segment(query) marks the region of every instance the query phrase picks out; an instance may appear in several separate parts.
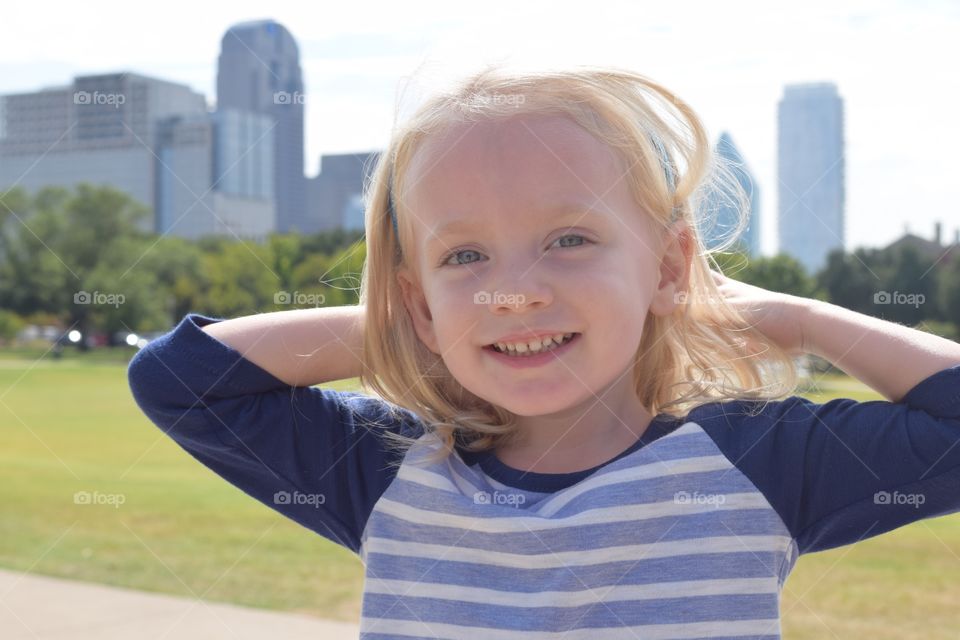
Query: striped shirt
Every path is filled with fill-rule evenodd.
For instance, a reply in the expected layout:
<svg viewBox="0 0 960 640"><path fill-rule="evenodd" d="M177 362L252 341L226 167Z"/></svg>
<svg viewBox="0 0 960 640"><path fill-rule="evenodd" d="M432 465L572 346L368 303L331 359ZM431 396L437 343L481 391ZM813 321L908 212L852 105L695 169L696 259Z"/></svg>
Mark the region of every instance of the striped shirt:
<svg viewBox="0 0 960 640"><path fill-rule="evenodd" d="M365 394L287 385L200 329L218 319L190 313L169 333L151 342L132 359L127 375L135 400L150 419L197 460L256 499L315 532L357 553L366 568L360 625L363 638L605 639L780 638L780 592L799 555L853 543L922 519L960 511L960 363L922 380L898 403L836 399L820 405L798 396L772 402L725 401L702 405L682 418L659 414L635 443L611 460L592 469L562 474L527 472L506 466L494 454L461 451L433 464L425 456L440 446L416 415ZM383 443L379 428L418 438L403 458Z"/></svg>

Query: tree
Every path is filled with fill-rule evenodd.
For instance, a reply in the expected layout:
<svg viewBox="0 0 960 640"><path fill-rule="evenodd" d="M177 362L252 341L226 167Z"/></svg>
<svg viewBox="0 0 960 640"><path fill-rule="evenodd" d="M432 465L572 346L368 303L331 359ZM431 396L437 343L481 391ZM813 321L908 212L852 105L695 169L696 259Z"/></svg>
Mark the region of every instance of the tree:
<svg viewBox="0 0 960 640"><path fill-rule="evenodd" d="M940 276L938 295L939 306L938 315L941 320L953 323L960 331L960 251L954 253L943 267Z"/></svg>
<svg viewBox="0 0 960 640"><path fill-rule="evenodd" d="M877 263L870 252L861 248L850 254L838 249L831 252L828 256L826 266L817 273L816 278L819 289L823 291L830 302L861 313L874 314L873 296L879 284L878 276L873 270Z"/></svg>
<svg viewBox="0 0 960 640"><path fill-rule="evenodd" d="M209 278L209 288L202 308L217 317L234 317L256 313L273 304L275 295L283 289L280 279L270 266L273 260L268 247L247 242L235 242L223 245L222 252L204 254L202 267Z"/></svg>
<svg viewBox="0 0 960 640"><path fill-rule="evenodd" d="M885 289L874 297L876 309L875 314L882 318L912 326L924 320L934 318L936 306L938 272L934 267L934 260L920 254L916 248L908 245L888 253L889 260L883 272L883 282Z"/></svg>
<svg viewBox="0 0 960 640"><path fill-rule="evenodd" d="M814 297L818 295L816 284L806 273L802 265L795 259L785 254L779 254L773 257L763 257L751 258L746 254L741 252L725 253L714 254L718 264L726 275L737 280L773 291L805 297Z"/></svg>
<svg viewBox="0 0 960 640"><path fill-rule="evenodd" d="M295 290L312 294L323 294L321 306L333 306L354 305L359 302L359 291L361 272L366 255L366 243L359 242L343 249L335 255L313 255L304 260L294 273ZM315 300L311 296L308 300Z"/></svg>
<svg viewBox="0 0 960 640"><path fill-rule="evenodd" d="M146 251L136 269L152 273L156 280L157 294L163 297L165 315L159 323L150 323L139 330L161 330L172 325L186 314L204 307L210 285L209 274L205 268L206 262L200 243L173 236L164 236L150 243L149 251Z"/></svg>
<svg viewBox="0 0 960 640"><path fill-rule="evenodd" d="M120 314L117 302L124 294L116 270L122 266L118 256L132 257L136 252L129 243L142 237L137 224L148 210L124 193L112 188L81 184L72 192L60 187L43 188L32 198L20 189L5 193L0 223L0 288L4 307L25 316L39 311L53 313L85 334L94 328L107 329L107 316ZM113 313L106 307L100 308L101 304L113 307Z"/></svg>

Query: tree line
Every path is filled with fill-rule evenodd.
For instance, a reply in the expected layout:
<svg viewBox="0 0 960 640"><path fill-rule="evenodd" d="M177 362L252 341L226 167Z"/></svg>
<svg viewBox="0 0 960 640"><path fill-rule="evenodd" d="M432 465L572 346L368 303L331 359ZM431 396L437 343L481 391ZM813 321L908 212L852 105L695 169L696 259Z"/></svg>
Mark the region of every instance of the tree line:
<svg viewBox="0 0 960 640"><path fill-rule="evenodd" d="M365 248L362 232L338 230L315 234L273 234L261 242L216 235L193 240L141 231L140 226L149 216L149 210L114 188L82 184L73 190L50 186L31 195L19 187L0 194L0 340L9 340L28 324L52 325L113 336L127 332L166 331L189 311L223 318L307 306L333 306L357 303ZM960 254L936 260L906 246L903 250L858 249L852 253L833 252L821 272L809 275L797 261L786 255L749 259L739 250L717 255L718 262L729 276L767 289L818 299L957 339L960 316Z"/></svg>

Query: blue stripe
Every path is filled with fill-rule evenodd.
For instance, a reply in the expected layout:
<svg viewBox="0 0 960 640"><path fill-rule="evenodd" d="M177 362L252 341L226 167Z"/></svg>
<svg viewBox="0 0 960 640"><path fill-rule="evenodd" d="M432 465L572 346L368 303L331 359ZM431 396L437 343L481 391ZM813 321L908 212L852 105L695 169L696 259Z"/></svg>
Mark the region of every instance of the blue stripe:
<svg viewBox="0 0 960 640"><path fill-rule="evenodd" d="M777 607L777 594L710 596L596 603L572 608L548 607L535 607L529 608L471 603L467 606L455 601L431 598L399 597L381 594L366 594L364 604L367 616L444 623L521 631L564 631L582 628L634 626L652 624L672 624L713 621L754 619L757 612Z"/></svg>
<svg viewBox="0 0 960 640"><path fill-rule="evenodd" d="M756 493L755 487L741 475L726 469L641 479L600 486L582 493L571 500L548 518L552 520L564 518L587 510L671 501L679 490L704 495L716 495L738 493ZM433 511L465 516L477 516L480 505L474 501L474 497L442 491L403 479L397 479L388 496L390 500ZM525 498L519 508L506 504L498 505L512 508L498 509L494 513L487 510L489 515L526 517L537 516L535 512L539 505L527 502ZM476 487L481 491L504 494L513 500L525 493L506 489L501 490L485 485Z"/></svg>
<svg viewBox="0 0 960 640"><path fill-rule="evenodd" d="M387 514L379 514L377 521L369 530L371 536L399 540L495 551L505 551L521 554L574 551L604 547L699 539L707 531L719 536L734 535L767 535L780 524L778 516L770 510L752 509L733 511L712 510L707 512L682 516L669 516L640 521L628 521L600 524L587 524L551 530L528 530L520 527L521 531L502 533L481 532L462 528L412 524Z"/></svg>
<svg viewBox="0 0 960 640"><path fill-rule="evenodd" d="M381 579L410 580L529 593L545 591L575 591L619 585L640 585L682 580L729 579L770 577L774 568L772 554L760 554L749 552L702 554L691 556L639 559L584 566L518 570L513 568L473 563L456 562L456 553L454 549L447 560L397 556L374 553L369 554L368 565L376 568L368 575Z"/></svg>

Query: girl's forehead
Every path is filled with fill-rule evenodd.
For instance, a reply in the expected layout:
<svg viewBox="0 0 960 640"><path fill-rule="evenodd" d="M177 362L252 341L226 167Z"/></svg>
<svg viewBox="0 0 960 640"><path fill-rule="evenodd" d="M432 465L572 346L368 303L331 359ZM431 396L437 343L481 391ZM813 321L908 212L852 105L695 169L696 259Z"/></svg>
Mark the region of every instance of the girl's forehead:
<svg viewBox="0 0 960 640"><path fill-rule="evenodd" d="M612 150L580 125L569 116L557 114L523 114L515 116L470 122L452 123L435 132L429 133L420 141L416 155L434 161L458 148L466 148L473 152L543 152L552 149L562 153L577 150L581 153L611 154Z"/></svg>
<svg viewBox="0 0 960 640"><path fill-rule="evenodd" d="M615 152L569 118L561 116L525 115L502 120L460 123L425 138L413 155L404 176L404 198L409 203L416 202L421 205L451 206L463 201L486 197L514 201L525 199L540 202L547 198L601 198L625 182L626 173L621 160Z"/></svg>

